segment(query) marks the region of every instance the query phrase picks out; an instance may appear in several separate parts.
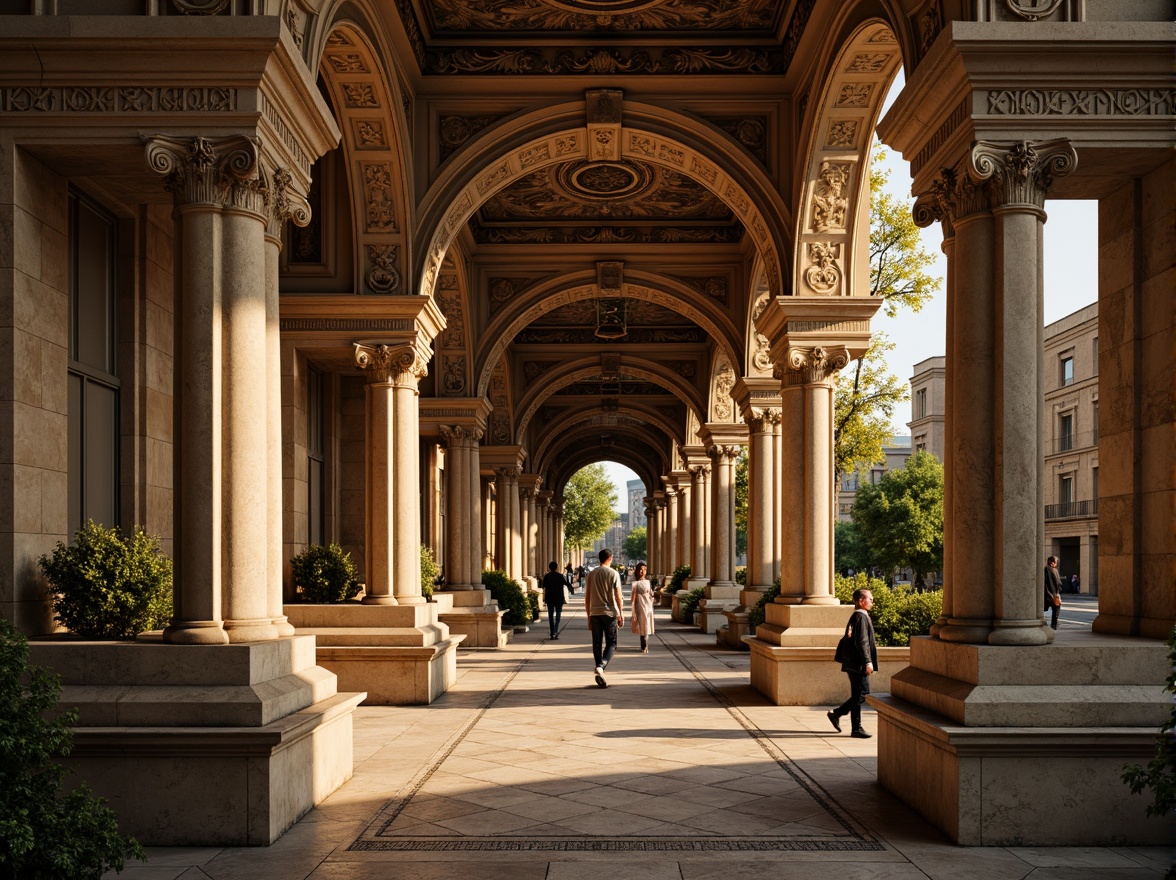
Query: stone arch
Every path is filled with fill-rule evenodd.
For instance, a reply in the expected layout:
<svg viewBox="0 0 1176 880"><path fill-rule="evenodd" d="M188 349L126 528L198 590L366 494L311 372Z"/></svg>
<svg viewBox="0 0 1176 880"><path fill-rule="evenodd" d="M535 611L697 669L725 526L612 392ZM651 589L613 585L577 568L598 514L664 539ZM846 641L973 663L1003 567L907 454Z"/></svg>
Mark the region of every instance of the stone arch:
<svg viewBox="0 0 1176 880"><path fill-rule="evenodd" d="M659 453L658 458L661 467L652 468L647 458L623 447L615 447L607 450L579 448L553 461L553 466L545 471L545 484L554 490L557 495L561 495L568 480L577 470L586 465L603 461L615 461L632 469L645 484L648 492L650 487L658 485L662 473L666 472L667 460Z"/></svg>
<svg viewBox="0 0 1176 880"><path fill-rule="evenodd" d="M434 368L437 396L469 397L473 364L471 356L470 334L469 281L464 260L458 258L461 254L449 254L443 264L435 299L446 320L446 328L434 342Z"/></svg>
<svg viewBox="0 0 1176 880"><path fill-rule="evenodd" d="M402 294L408 292L413 230L410 209L413 204L412 177L408 164L410 139L403 101L394 91L398 81L380 59L394 57L371 40L368 28L358 21L340 19L324 29L318 62L318 71L331 97L342 140L353 213L352 220L357 257L355 264L355 292L377 294Z"/></svg>
<svg viewBox="0 0 1176 880"><path fill-rule="evenodd" d="M544 382L529 391L519 403L514 442L522 444L528 424L537 410L551 395L579 380L597 376L602 372L599 358L581 358L565 364L545 377ZM676 374L660 365L637 358L621 356L619 364L620 373L658 384L676 397L693 413L703 412L703 402L699 397L696 390ZM504 363L506 359L502 358L499 363Z"/></svg>
<svg viewBox="0 0 1176 880"><path fill-rule="evenodd" d="M798 203L792 281L795 294L805 296L869 296L869 164L873 133L888 87L904 58L893 29L886 23L875 20L859 25L842 44L822 77L823 87L814 111L804 155L805 176Z"/></svg>
<svg viewBox="0 0 1176 880"><path fill-rule="evenodd" d="M419 292L431 296L442 260L452 240L484 201L522 177L547 166L590 157L590 140L584 101L546 108L506 120L503 124L486 132L470 149L471 161L444 172L424 199L417 239L428 243L419 256ZM782 250L789 237L789 213L763 170L722 138L705 131L694 122L670 110L625 101L623 122L619 128L619 157L664 167L694 180L728 205L744 226L764 264L770 288L779 295L786 291L782 273Z"/></svg>
<svg viewBox="0 0 1176 880"><path fill-rule="evenodd" d="M557 444L563 435L575 435L577 426L588 424L591 429L618 430L624 427L637 427L652 425L663 432L667 438L681 445L685 442L681 426L675 424L663 414L647 406L636 404L627 404L625 412L602 413L598 405L586 405L561 417L558 428L546 432L540 436L532 454L536 462L544 462L549 449Z"/></svg>
<svg viewBox="0 0 1176 880"><path fill-rule="evenodd" d="M707 410L709 422L732 423L737 421L737 411L731 392L734 388L737 377L734 367L723 352L717 352L713 355L708 386L708 405Z"/></svg>
<svg viewBox="0 0 1176 880"><path fill-rule="evenodd" d="M489 375L517 333L539 317L564 305L601 296L595 273L586 271L569 276L564 276L533 286L512 310L503 312L492 321L483 335L483 346L474 354L479 377L477 386L478 394L484 394ZM709 333L721 349L736 363L738 331L728 317L684 283L639 270L627 271L621 289L621 297L640 300L670 308L693 321Z"/></svg>

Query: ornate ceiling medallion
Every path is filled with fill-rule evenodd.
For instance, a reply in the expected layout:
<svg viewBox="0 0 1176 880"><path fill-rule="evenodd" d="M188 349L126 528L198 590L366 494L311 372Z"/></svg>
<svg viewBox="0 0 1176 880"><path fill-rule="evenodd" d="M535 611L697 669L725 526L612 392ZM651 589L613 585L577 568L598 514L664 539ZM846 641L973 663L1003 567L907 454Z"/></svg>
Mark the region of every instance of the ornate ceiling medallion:
<svg viewBox="0 0 1176 880"><path fill-rule="evenodd" d="M618 162L604 161L582 161L562 166L559 172L559 182L568 192L585 199L596 201L608 201L632 198L644 192L652 185L654 178L649 167L625 161Z"/></svg>

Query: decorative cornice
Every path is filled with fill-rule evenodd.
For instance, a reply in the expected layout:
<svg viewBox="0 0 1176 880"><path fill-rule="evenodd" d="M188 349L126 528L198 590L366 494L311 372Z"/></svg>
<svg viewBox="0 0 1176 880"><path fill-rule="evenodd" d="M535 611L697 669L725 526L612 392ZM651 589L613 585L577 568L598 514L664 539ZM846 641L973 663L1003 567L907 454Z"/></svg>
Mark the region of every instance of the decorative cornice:
<svg viewBox="0 0 1176 880"><path fill-rule="evenodd" d="M215 139L154 136L147 139L146 158L151 170L164 176L165 189L172 193L177 208L194 206L241 207L261 211L264 207L257 176L258 172L259 148L253 139L238 135Z"/></svg>
<svg viewBox="0 0 1176 880"><path fill-rule="evenodd" d="M987 111L988 115L1049 116L1176 116L1176 89L1144 88L1111 89L1101 88L1088 89L1066 88L1060 89L1030 88L1026 89L994 89L987 92Z"/></svg>
<svg viewBox="0 0 1176 880"><path fill-rule="evenodd" d="M1028 207L1043 209L1046 195L1056 177L1070 175L1077 165L1076 151L1068 138L1059 139L1035 142L1022 141L1006 144L988 141L978 141L970 151L971 175L981 181L992 181L992 194L997 207Z"/></svg>
<svg viewBox="0 0 1176 880"><path fill-rule="evenodd" d="M98 86L16 86L0 87L0 112L84 113L162 113L235 112L238 106L239 89L229 87Z"/></svg>
<svg viewBox="0 0 1176 880"><path fill-rule="evenodd" d="M414 321L404 319L369 319L347 318L284 318L279 321L280 331L298 332L317 331L392 332L411 332L414 328Z"/></svg>
<svg viewBox="0 0 1176 880"><path fill-rule="evenodd" d="M368 384L388 384L411 380L413 384L427 375L427 366L421 359L414 345L391 346L383 344L354 343L355 361L358 368L369 373L371 378Z"/></svg>

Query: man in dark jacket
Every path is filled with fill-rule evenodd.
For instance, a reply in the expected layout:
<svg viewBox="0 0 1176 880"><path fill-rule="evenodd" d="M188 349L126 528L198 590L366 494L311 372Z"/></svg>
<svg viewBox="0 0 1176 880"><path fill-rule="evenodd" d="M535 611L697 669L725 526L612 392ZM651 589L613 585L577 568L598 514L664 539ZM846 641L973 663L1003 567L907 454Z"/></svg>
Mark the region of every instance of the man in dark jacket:
<svg viewBox="0 0 1176 880"><path fill-rule="evenodd" d="M1058 571L1058 558L1052 555L1047 558L1047 564L1044 570L1044 609L1052 612L1051 627L1056 631L1061 603L1061 580Z"/></svg>
<svg viewBox="0 0 1176 880"><path fill-rule="evenodd" d="M562 612L562 608L565 603L565 590L568 583L559 571L558 562L552 561L549 565L549 569L543 578L542 585L544 600L547 610L551 640L559 640L559 628Z"/></svg>
<svg viewBox="0 0 1176 880"><path fill-rule="evenodd" d="M869 613L873 603L872 593L867 589L856 589L853 595L855 608L846 627L845 635L850 641L849 656L842 661L842 669L849 677L851 692L850 698L837 708L828 712L827 717L837 731L841 732L839 719L848 713L851 720L851 736L858 738L870 738L871 734L865 731L861 724L861 703L864 696L870 693L869 678L877 669L878 663L874 628Z"/></svg>

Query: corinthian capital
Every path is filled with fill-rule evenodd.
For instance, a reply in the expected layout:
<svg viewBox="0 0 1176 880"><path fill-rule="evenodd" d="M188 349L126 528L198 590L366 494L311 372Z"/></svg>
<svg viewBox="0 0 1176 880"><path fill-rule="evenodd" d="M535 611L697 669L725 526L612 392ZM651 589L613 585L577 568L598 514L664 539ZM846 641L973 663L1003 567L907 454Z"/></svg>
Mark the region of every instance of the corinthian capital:
<svg viewBox="0 0 1176 880"><path fill-rule="evenodd" d="M146 156L150 169L164 176L164 187L172 194L177 208L200 205L218 207L236 206L255 209L261 205L257 180L259 151L256 141L244 136L234 136L216 139L155 136L147 139Z"/></svg>
<svg viewBox="0 0 1176 880"><path fill-rule="evenodd" d="M307 227L311 218L311 209L306 199L292 187L292 176L287 169L279 167L271 170L263 167L263 194L265 203L266 227L266 235L280 243L282 225L287 219L299 227Z"/></svg>
<svg viewBox="0 0 1176 880"><path fill-rule="evenodd" d="M998 205L1043 208L1045 197L1055 178L1073 173L1077 162L1076 152L1068 138L1034 142L1022 141L1006 144L980 140L972 147L970 175L979 181L990 181L994 200Z"/></svg>
<svg viewBox="0 0 1176 880"><path fill-rule="evenodd" d="M944 235L949 238L953 236L955 223L972 214L989 210L991 206L989 187L972 179L961 164L955 168L942 168L939 177L934 179L931 189L917 198L911 211L916 225L922 227L930 226L934 222L942 222Z"/></svg>
<svg viewBox="0 0 1176 880"><path fill-rule="evenodd" d="M799 385L830 383L836 372L846 366L850 360L849 351L844 347L827 348L820 345L812 348L790 347L787 352L787 369L781 370L778 366L775 375L787 386Z"/></svg>
<svg viewBox="0 0 1176 880"><path fill-rule="evenodd" d="M440 426L439 431L447 447L463 447L472 448L476 446L483 436L483 431L475 426L454 425L456 426Z"/></svg>
<svg viewBox="0 0 1176 880"><path fill-rule="evenodd" d="M383 344L370 344L354 343L355 361L358 368L369 373L371 378L369 384L384 384L408 381L414 385L427 374L427 368L420 358L414 346L410 345L391 346Z"/></svg>
<svg viewBox="0 0 1176 880"><path fill-rule="evenodd" d="M764 407L752 407L747 422L751 432L757 434L770 432L775 427L781 424L782 418L782 412L780 408Z"/></svg>

